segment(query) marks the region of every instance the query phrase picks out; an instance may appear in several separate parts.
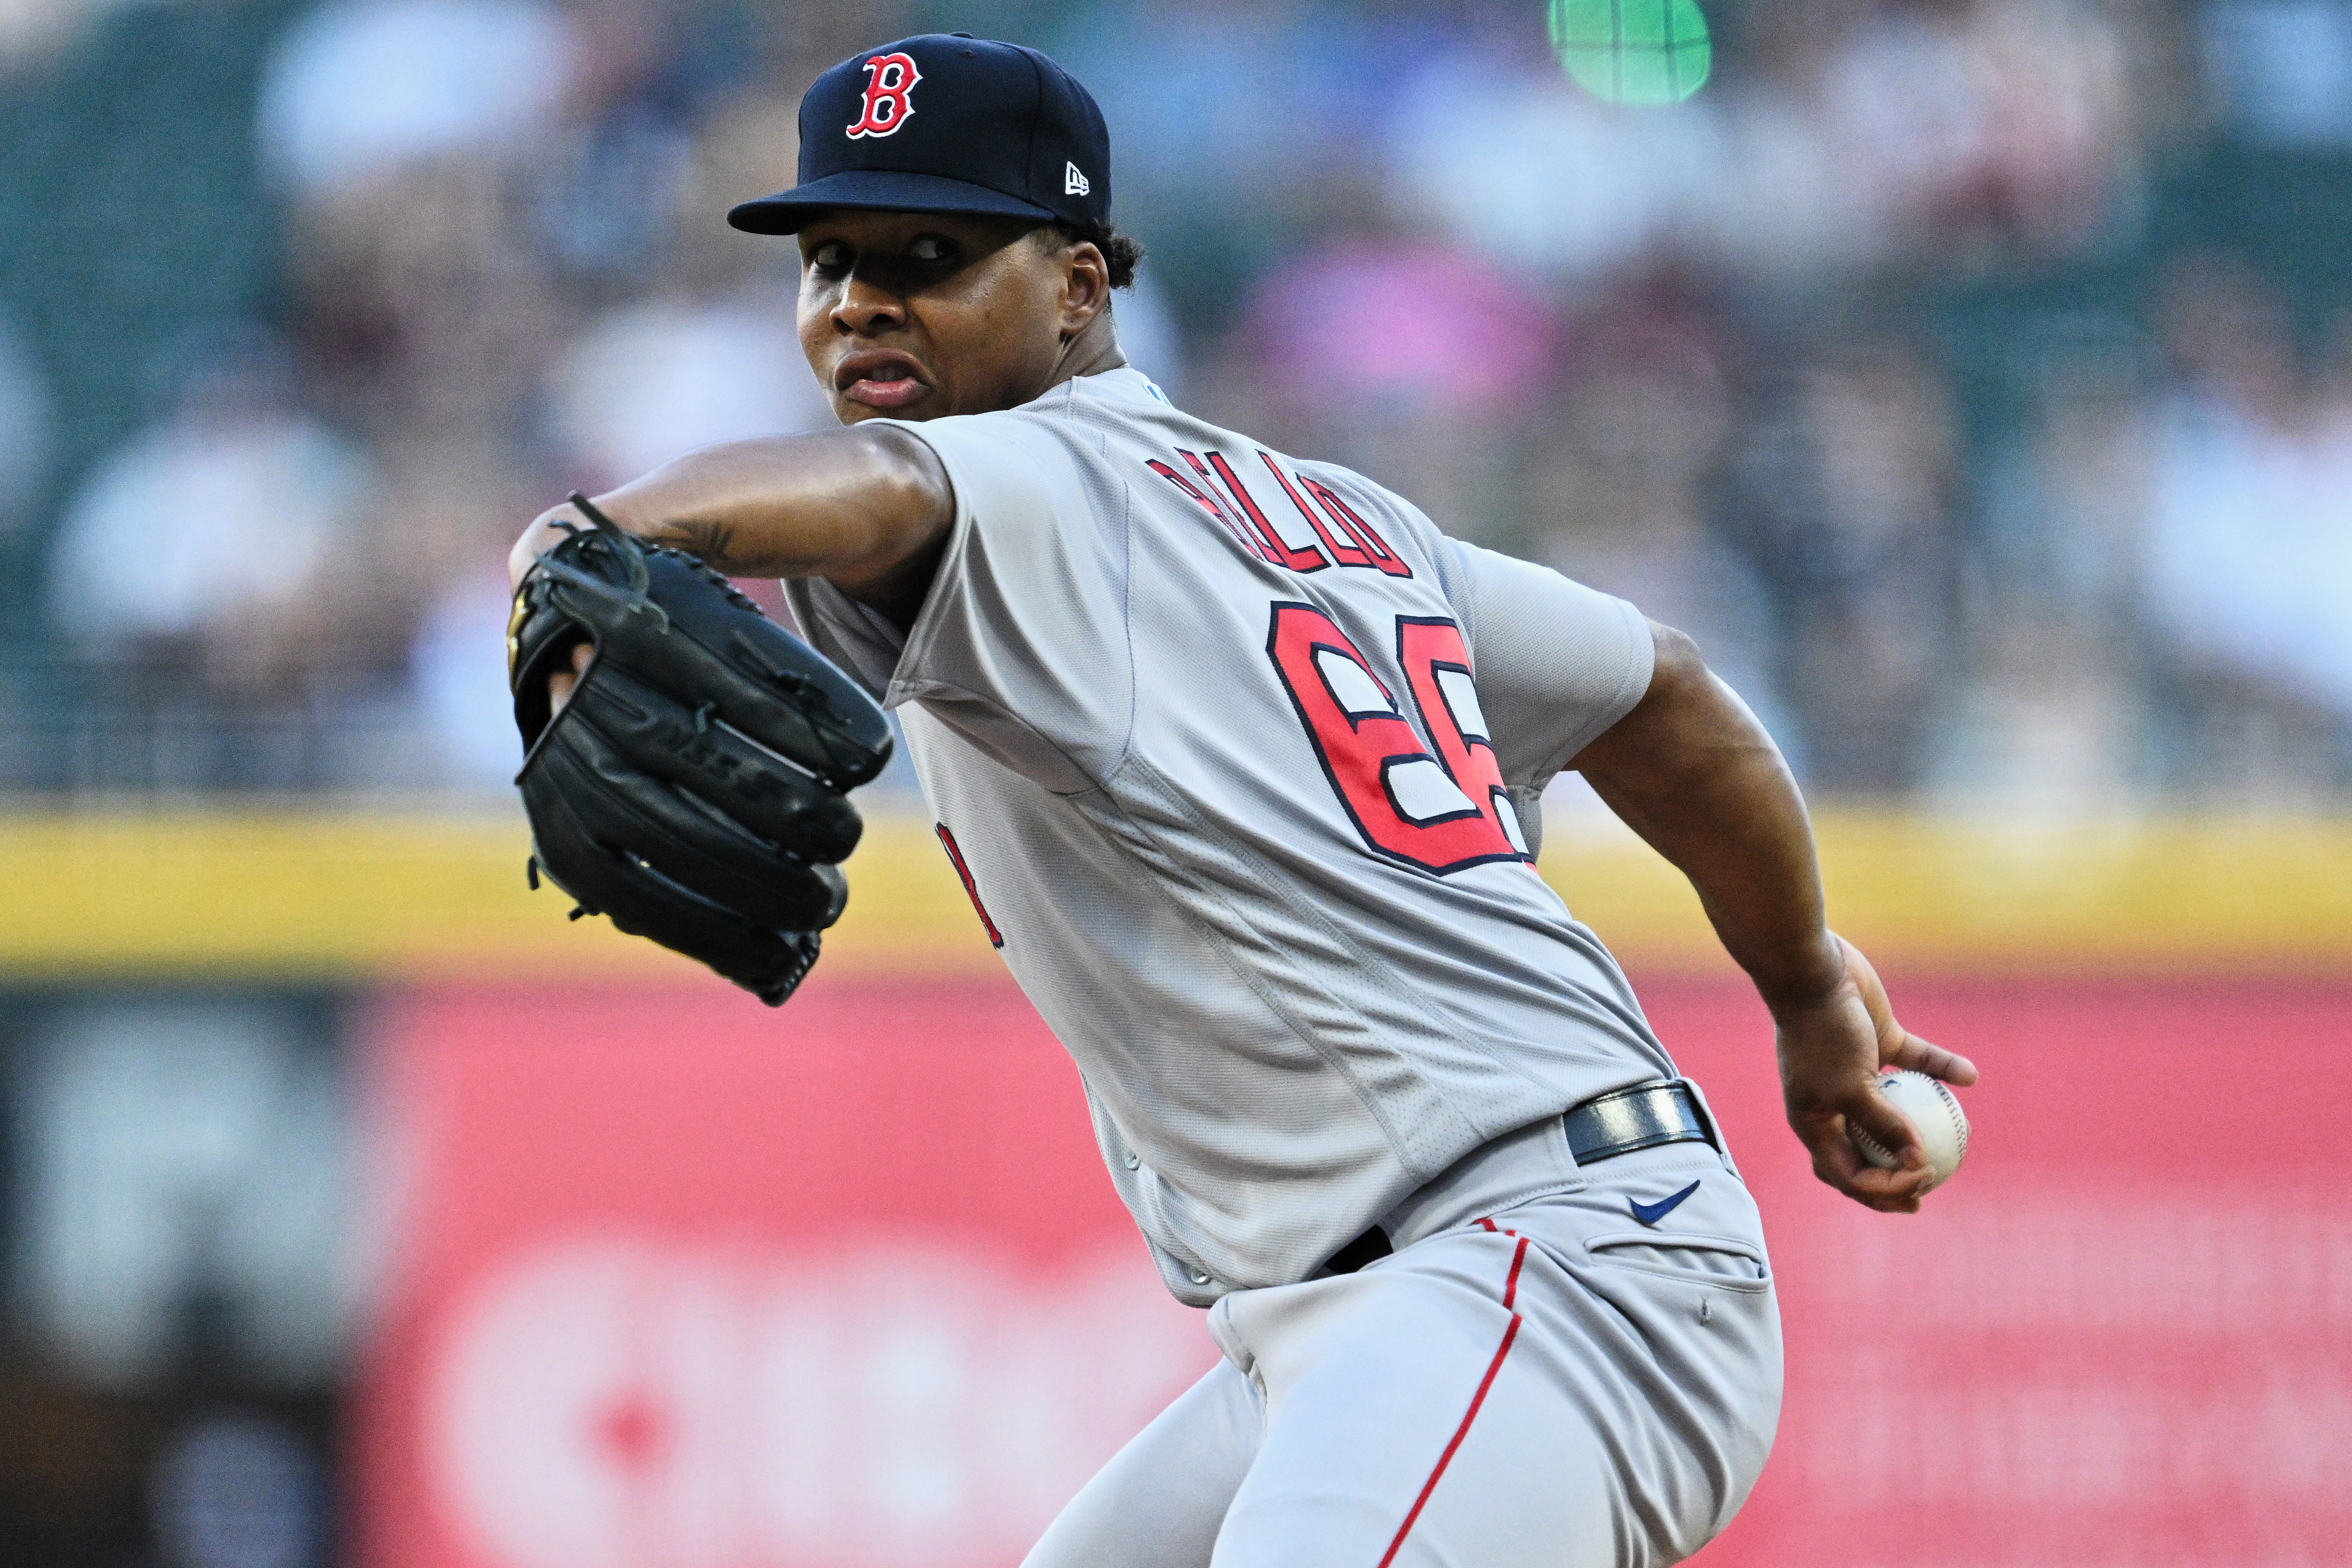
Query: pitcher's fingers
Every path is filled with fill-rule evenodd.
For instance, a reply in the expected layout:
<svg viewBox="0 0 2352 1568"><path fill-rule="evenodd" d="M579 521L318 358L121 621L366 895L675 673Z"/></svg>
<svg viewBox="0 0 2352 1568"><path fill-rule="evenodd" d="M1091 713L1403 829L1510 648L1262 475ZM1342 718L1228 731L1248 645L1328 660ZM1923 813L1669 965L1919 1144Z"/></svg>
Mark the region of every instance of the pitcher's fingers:
<svg viewBox="0 0 2352 1568"><path fill-rule="evenodd" d="M1924 1177L1906 1173L1889 1172L1865 1167L1845 1194L1876 1212L1911 1214L1919 1212L1922 1206Z"/></svg>
<svg viewBox="0 0 2352 1568"><path fill-rule="evenodd" d="M524 531L511 549L509 562L510 588L518 588L538 558L587 526L585 519L568 501L541 514Z"/></svg>
<svg viewBox="0 0 2352 1568"><path fill-rule="evenodd" d="M1849 1131L1858 1127L1882 1147L1891 1152L1903 1170L1925 1172L1927 1164L1924 1144L1911 1121L1883 1095L1874 1089L1843 1108Z"/></svg>
<svg viewBox="0 0 2352 1568"><path fill-rule="evenodd" d="M569 670L559 670L548 676L551 702L550 717L561 711L571 697L593 654L593 645L584 642L575 646L572 651Z"/></svg>
<svg viewBox="0 0 2352 1568"><path fill-rule="evenodd" d="M1843 1191L1860 1171L1869 1168L1847 1135L1842 1119L1832 1117L1799 1129L1801 1138L1809 1152L1817 1178Z"/></svg>
<svg viewBox="0 0 2352 1568"><path fill-rule="evenodd" d="M1825 1106L1791 1119L1792 1129L1811 1153L1817 1176L1846 1191L1869 1173L1927 1177L1927 1166L1924 1149L1909 1121L1874 1089L1842 1112ZM1882 1172L1865 1161L1852 1139L1852 1130L1859 1124L1881 1145L1894 1151L1901 1164L1895 1172Z"/></svg>
<svg viewBox="0 0 2352 1568"><path fill-rule="evenodd" d="M1979 1070L1969 1058L1906 1032L1895 1048L1882 1051L1882 1065L1908 1068L1960 1087L1969 1087L1979 1081Z"/></svg>
<svg viewBox="0 0 2352 1568"><path fill-rule="evenodd" d="M1852 1199L1880 1212L1916 1212L1928 1174L1924 1165L1916 1170L1884 1171L1866 1164L1853 1145L1843 1122L1833 1118L1826 1127L1817 1127L1804 1134L1817 1178Z"/></svg>

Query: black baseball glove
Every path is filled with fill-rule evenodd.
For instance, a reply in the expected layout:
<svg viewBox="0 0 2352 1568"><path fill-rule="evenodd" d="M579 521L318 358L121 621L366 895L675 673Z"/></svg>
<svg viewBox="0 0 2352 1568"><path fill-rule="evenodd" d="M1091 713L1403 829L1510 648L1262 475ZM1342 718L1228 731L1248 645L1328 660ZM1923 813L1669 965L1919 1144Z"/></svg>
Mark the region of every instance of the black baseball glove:
<svg viewBox="0 0 2352 1568"><path fill-rule="evenodd" d="M844 792L871 780L886 764L893 743L883 711L837 668L781 627L696 557L624 534L580 495L573 498L595 531L578 531L535 563L517 592L509 640L510 686L526 757L518 782L533 834L532 887L542 874L578 902L573 914L605 913L616 926L698 960L774 1006L783 1002L816 959L819 936L843 912L847 889L837 865L857 844L863 822ZM550 675L571 668L572 651L584 641L594 652L569 700L551 722Z"/></svg>

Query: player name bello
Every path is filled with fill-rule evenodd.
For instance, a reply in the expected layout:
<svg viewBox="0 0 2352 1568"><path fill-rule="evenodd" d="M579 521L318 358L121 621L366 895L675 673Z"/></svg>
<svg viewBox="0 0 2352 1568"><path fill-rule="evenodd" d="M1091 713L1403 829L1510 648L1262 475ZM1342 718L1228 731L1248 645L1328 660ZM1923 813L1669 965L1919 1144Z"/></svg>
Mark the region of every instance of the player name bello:
<svg viewBox="0 0 2352 1568"><path fill-rule="evenodd" d="M1287 476L1271 453L1260 451L1258 457L1300 515L1318 543L1294 544L1271 522L1222 453L1212 449L1204 456L1179 448L1176 454L1200 479L1197 486L1160 458L1148 459L1147 467L1188 496L1229 531L1244 548L1263 560L1296 573L1312 573L1331 566L1372 568L1393 576L1411 577L1412 570L1361 517L1327 486L1305 476ZM1320 518L1301 493L1303 489L1323 509ZM1334 526L1353 543L1343 543L1330 531ZM1226 494L1240 515L1227 506Z"/></svg>

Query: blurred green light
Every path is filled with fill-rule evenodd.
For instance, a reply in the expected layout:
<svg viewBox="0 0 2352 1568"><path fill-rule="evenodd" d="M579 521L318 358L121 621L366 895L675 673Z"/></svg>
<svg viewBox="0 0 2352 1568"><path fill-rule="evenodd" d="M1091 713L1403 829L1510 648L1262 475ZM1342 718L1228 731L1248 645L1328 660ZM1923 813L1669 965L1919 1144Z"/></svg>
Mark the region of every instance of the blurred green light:
<svg viewBox="0 0 2352 1568"><path fill-rule="evenodd" d="M1549 0L1550 42L1567 72L1579 85L1609 102L1636 106L1659 106L1681 101L1699 89L1710 74L1712 48L1706 19L1695 0Z"/></svg>

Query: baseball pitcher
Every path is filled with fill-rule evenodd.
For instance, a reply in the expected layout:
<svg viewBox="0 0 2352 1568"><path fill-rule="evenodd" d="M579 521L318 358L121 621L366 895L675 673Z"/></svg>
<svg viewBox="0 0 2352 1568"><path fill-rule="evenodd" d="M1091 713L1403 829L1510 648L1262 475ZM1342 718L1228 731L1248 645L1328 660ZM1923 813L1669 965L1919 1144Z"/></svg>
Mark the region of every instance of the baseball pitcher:
<svg viewBox="0 0 2352 1568"><path fill-rule="evenodd" d="M1771 740L1685 637L1562 575L1461 542L1379 484L1188 416L1120 353L1112 303L1141 252L1112 226L1108 134L1087 91L1036 51L956 34L896 41L827 70L803 101L798 185L732 210L736 228L798 238L800 340L845 428L698 450L609 494L551 510L519 542L513 671L539 868L580 900L781 1002L814 960L857 824L842 794L881 766L897 711L943 845L1007 966L1078 1065L1105 1164L1172 1293L1200 1309L1224 1357L1085 1488L1033 1552L1033 1568L1670 1564L1719 1532L1753 1485L1772 1439L1782 1383L1778 1321L1758 1215L1697 1087L1680 1077L1612 955L1535 872L1544 786L1570 768L1686 876L1774 1017L1790 1121L1824 1181L1875 1210L1915 1210L1928 1175L1914 1130L1872 1087L1882 1064L1971 1083L1971 1065L1903 1031L1868 963L1827 928L1805 808ZM804 645L730 597L716 574L781 578ZM1897 1170L1865 1166L1848 1125L1900 1153Z"/></svg>

